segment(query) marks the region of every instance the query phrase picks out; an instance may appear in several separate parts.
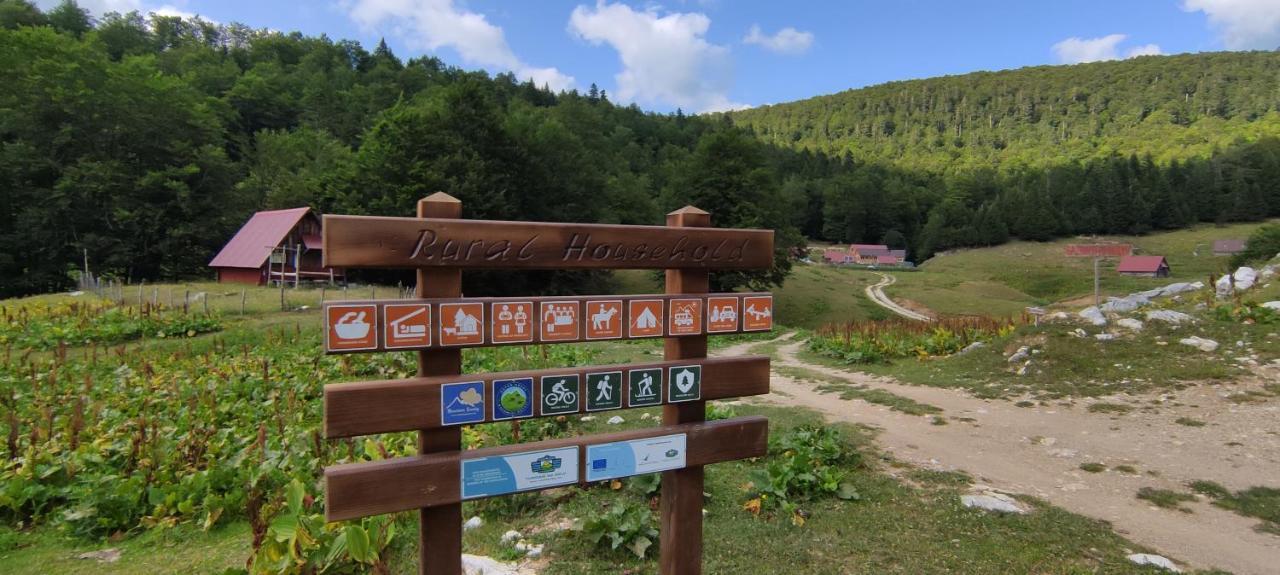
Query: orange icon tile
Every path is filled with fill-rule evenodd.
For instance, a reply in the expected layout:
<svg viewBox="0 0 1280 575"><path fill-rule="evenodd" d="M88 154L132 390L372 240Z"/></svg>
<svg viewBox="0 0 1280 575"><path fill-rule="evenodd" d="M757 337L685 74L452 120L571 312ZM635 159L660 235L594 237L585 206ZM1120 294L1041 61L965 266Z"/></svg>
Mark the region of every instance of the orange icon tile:
<svg viewBox="0 0 1280 575"><path fill-rule="evenodd" d="M707 332L712 333L737 332L739 319L738 297L709 297L707 301Z"/></svg>
<svg viewBox="0 0 1280 575"><path fill-rule="evenodd" d="M670 314L668 330L668 334L673 336L686 335L697 335L702 333L702 299L672 299L670 303Z"/></svg>
<svg viewBox="0 0 1280 575"><path fill-rule="evenodd" d="M623 319L622 315L623 307L621 300L607 300L603 301L587 301L586 306L587 311L586 334L586 339L614 339L621 338L623 333L622 327Z"/></svg>
<svg viewBox="0 0 1280 575"><path fill-rule="evenodd" d="M331 351L377 350L377 306L372 304L366 305L335 305L326 307L326 350Z"/></svg>
<svg viewBox="0 0 1280 575"><path fill-rule="evenodd" d="M579 339L579 301L552 301L550 302L541 302L540 317L540 327L541 341L571 341Z"/></svg>
<svg viewBox="0 0 1280 575"><path fill-rule="evenodd" d="M492 343L502 343L533 342L533 324L532 320L533 310L533 302L496 302L491 305L490 313L492 318L491 335Z"/></svg>
<svg viewBox="0 0 1280 575"><path fill-rule="evenodd" d="M744 331L767 331L773 328L773 300L771 296L758 296L744 297L742 318Z"/></svg>
<svg viewBox="0 0 1280 575"><path fill-rule="evenodd" d="M431 309L429 304L388 304L383 306L383 320L384 348L389 349L398 349L428 347L431 343Z"/></svg>
<svg viewBox="0 0 1280 575"><path fill-rule="evenodd" d="M628 336L633 338L650 337L658 337L663 335L663 300L630 300L629 304L628 317Z"/></svg>
<svg viewBox="0 0 1280 575"><path fill-rule="evenodd" d="M439 307L440 321L440 344L446 346L475 345L484 344L484 304L478 303L442 303Z"/></svg>

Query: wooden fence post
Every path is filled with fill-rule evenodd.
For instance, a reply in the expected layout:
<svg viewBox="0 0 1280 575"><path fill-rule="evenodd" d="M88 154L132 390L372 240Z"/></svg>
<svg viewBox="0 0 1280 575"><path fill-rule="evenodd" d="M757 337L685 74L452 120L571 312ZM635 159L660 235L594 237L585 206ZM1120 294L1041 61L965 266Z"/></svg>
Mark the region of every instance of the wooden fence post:
<svg viewBox="0 0 1280 575"><path fill-rule="evenodd" d="M661 575L700 575L702 554L702 511L704 487L704 467L696 466L662 473L661 512L659 559ZM709 292L709 272L704 269L668 269L665 273L666 294L704 294ZM664 338L664 357L668 360L705 358L707 354L707 335ZM701 422L705 420L705 400L663 405L663 424L668 425ZM692 206L687 206L667 215L667 227L711 227L710 214Z"/></svg>
<svg viewBox="0 0 1280 575"><path fill-rule="evenodd" d="M424 575L462 575L462 504L459 503L419 509L419 574ZM416 296L421 298L461 297L461 268L419 268L416 273ZM461 350L456 348L418 351L418 377L461 374L462 361ZM419 430L418 453L423 454L461 450L461 426L428 430ZM416 216L423 218L461 219L462 203L457 199L441 191L419 201Z"/></svg>

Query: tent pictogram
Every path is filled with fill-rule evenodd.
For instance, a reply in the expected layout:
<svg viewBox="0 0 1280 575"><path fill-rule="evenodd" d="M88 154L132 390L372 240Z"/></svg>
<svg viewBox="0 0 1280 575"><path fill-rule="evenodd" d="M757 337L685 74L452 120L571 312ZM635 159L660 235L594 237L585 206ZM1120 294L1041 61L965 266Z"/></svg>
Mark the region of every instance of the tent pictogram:
<svg viewBox="0 0 1280 575"><path fill-rule="evenodd" d="M663 300L631 300L629 304L628 323L628 337L651 337L663 335Z"/></svg>

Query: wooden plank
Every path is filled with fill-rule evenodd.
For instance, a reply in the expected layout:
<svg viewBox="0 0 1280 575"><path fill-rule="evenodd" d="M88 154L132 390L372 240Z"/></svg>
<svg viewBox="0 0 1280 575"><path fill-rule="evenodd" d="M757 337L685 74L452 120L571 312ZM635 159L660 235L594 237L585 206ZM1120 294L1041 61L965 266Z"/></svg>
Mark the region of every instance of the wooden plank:
<svg viewBox="0 0 1280 575"><path fill-rule="evenodd" d="M704 488L704 469L699 466L691 465L683 469L663 472L660 505L660 545L659 568L662 575L699 575L701 570L703 540L702 523L702 511ZM704 269L668 269L665 276L666 294L706 294L709 290L709 273ZM664 342L664 359L678 361L706 358L707 353L707 339L704 334L690 337L668 337ZM705 400L663 406L663 423L668 426L697 425L705 419ZM667 215L667 226L674 228L701 228L711 226L710 214L690 205Z"/></svg>
<svg viewBox="0 0 1280 575"><path fill-rule="evenodd" d="M483 382L484 407L490 407L495 402L493 381L532 379L532 418L583 413L587 411L586 386L589 374L621 373L620 401L617 409L670 403L667 386L671 369L686 366L701 366L701 397L703 401L767 394L769 390L769 359L766 355L737 357L670 361L636 364L574 367L531 371L429 377L410 379L327 384L324 390L324 433L327 438L334 438L413 430L424 430L442 427L442 386L476 381ZM571 410L554 410L547 414L541 400L543 380L554 381L565 375L576 377L579 383ZM659 393L658 401L641 405L631 405L632 391L630 373L658 369L660 374L654 384ZM474 423L494 421L492 409L483 409L483 419Z"/></svg>
<svg viewBox="0 0 1280 575"><path fill-rule="evenodd" d="M773 264L773 230L734 229L674 229L670 227L537 222L523 222L333 215L323 216L323 265L327 267L359 268L397 268L434 267L508 269L659 269L672 268L740 270L769 268Z"/></svg>
<svg viewBox="0 0 1280 575"><path fill-rule="evenodd" d="M419 506L419 575L462 575L462 536L460 526L462 519L462 507L460 503L429 507ZM458 297L462 295L462 272L456 268L419 269L416 275L415 295L420 298ZM436 349L418 351L418 377L455 375L461 373L462 359L460 349ZM438 428L422 427L418 434L418 454L459 454L461 449L461 430L457 428ZM437 193L417 202L417 217L426 217L455 219L461 217L462 202L444 193Z"/></svg>
<svg viewBox="0 0 1280 575"><path fill-rule="evenodd" d="M771 309L771 296L767 291L680 296L661 294L613 296L609 295L482 298L441 298L382 300L345 300L324 302L325 349L328 354L361 353L423 349L479 347L544 343L569 343L610 339L631 339L663 337L678 327L687 331L688 326L673 326L679 304L688 299L699 300L694 336L709 333L723 335L761 330L752 323L746 309L748 301L768 301ZM551 337L545 329L546 308L575 303L575 319L570 327L570 334ZM463 317L474 317L479 334L467 338L451 337L449 330L457 331L457 310L467 309ZM340 323L352 319L359 320L363 329L353 334L340 332L337 328ZM600 305L616 305L617 315L606 315L603 324L596 321ZM520 327L502 318L513 309L527 317ZM656 314L654 329L641 329L644 313ZM732 321L714 321L725 306L733 307ZM595 328L600 326L614 327L612 334ZM523 329L523 338L514 331Z"/></svg>
<svg viewBox="0 0 1280 575"><path fill-rule="evenodd" d="M324 470L327 521L338 521L417 508L454 505L461 501L461 466L463 460L578 446L580 459L585 456L587 446L677 434L687 434L686 465L700 469L704 465L765 455L767 450L768 423L765 417L751 416L705 423L657 427L613 433L511 445L463 452L452 452L332 466ZM586 462L579 460L579 483L585 483ZM459 525L445 526L449 532L460 532ZM701 492L697 514L701 515ZM664 488L663 499L669 497Z"/></svg>

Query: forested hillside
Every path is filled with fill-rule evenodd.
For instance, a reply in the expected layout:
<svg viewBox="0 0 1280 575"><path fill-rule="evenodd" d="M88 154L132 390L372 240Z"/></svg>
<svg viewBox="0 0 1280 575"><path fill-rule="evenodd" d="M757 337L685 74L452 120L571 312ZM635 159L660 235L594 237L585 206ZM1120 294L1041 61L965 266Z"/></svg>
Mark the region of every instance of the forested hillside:
<svg viewBox="0 0 1280 575"><path fill-rule="evenodd" d="M889 160L904 168L936 170L1004 165L1054 166L1064 162L1106 157L1113 153L1151 155L1158 162L1206 156L1245 139L1280 134L1280 52L1226 52L1148 57L1065 66L1047 66L889 83L800 101L733 112L733 119L769 142L872 161Z"/></svg>
<svg viewBox="0 0 1280 575"><path fill-rule="evenodd" d="M25 0L0 0L0 297L69 288L86 254L95 273L134 281L208 276L205 264L254 210L307 205L328 213L408 215L417 198L442 190L462 199L466 217L659 224L665 212L690 203L712 211L716 225L778 229L779 256L806 238L885 243L908 248L914 261L949 248L1084 233L1139 233L1205 221L1255 220L1280 213L1280 68L1275 54L1207 54L905 82L726 116L656 114L612 103L604 91L553 93L513 76L462 71L430 56L401 60L383 44L370 51L356 43L155 15L109 14L96 22L70 0L45 14ZM467 292L567 293L608 289L606 275L549 272L502 277L469 273ZM719 288L777 282L788 272L787 257L767 275L716 277Z"/></svg>

